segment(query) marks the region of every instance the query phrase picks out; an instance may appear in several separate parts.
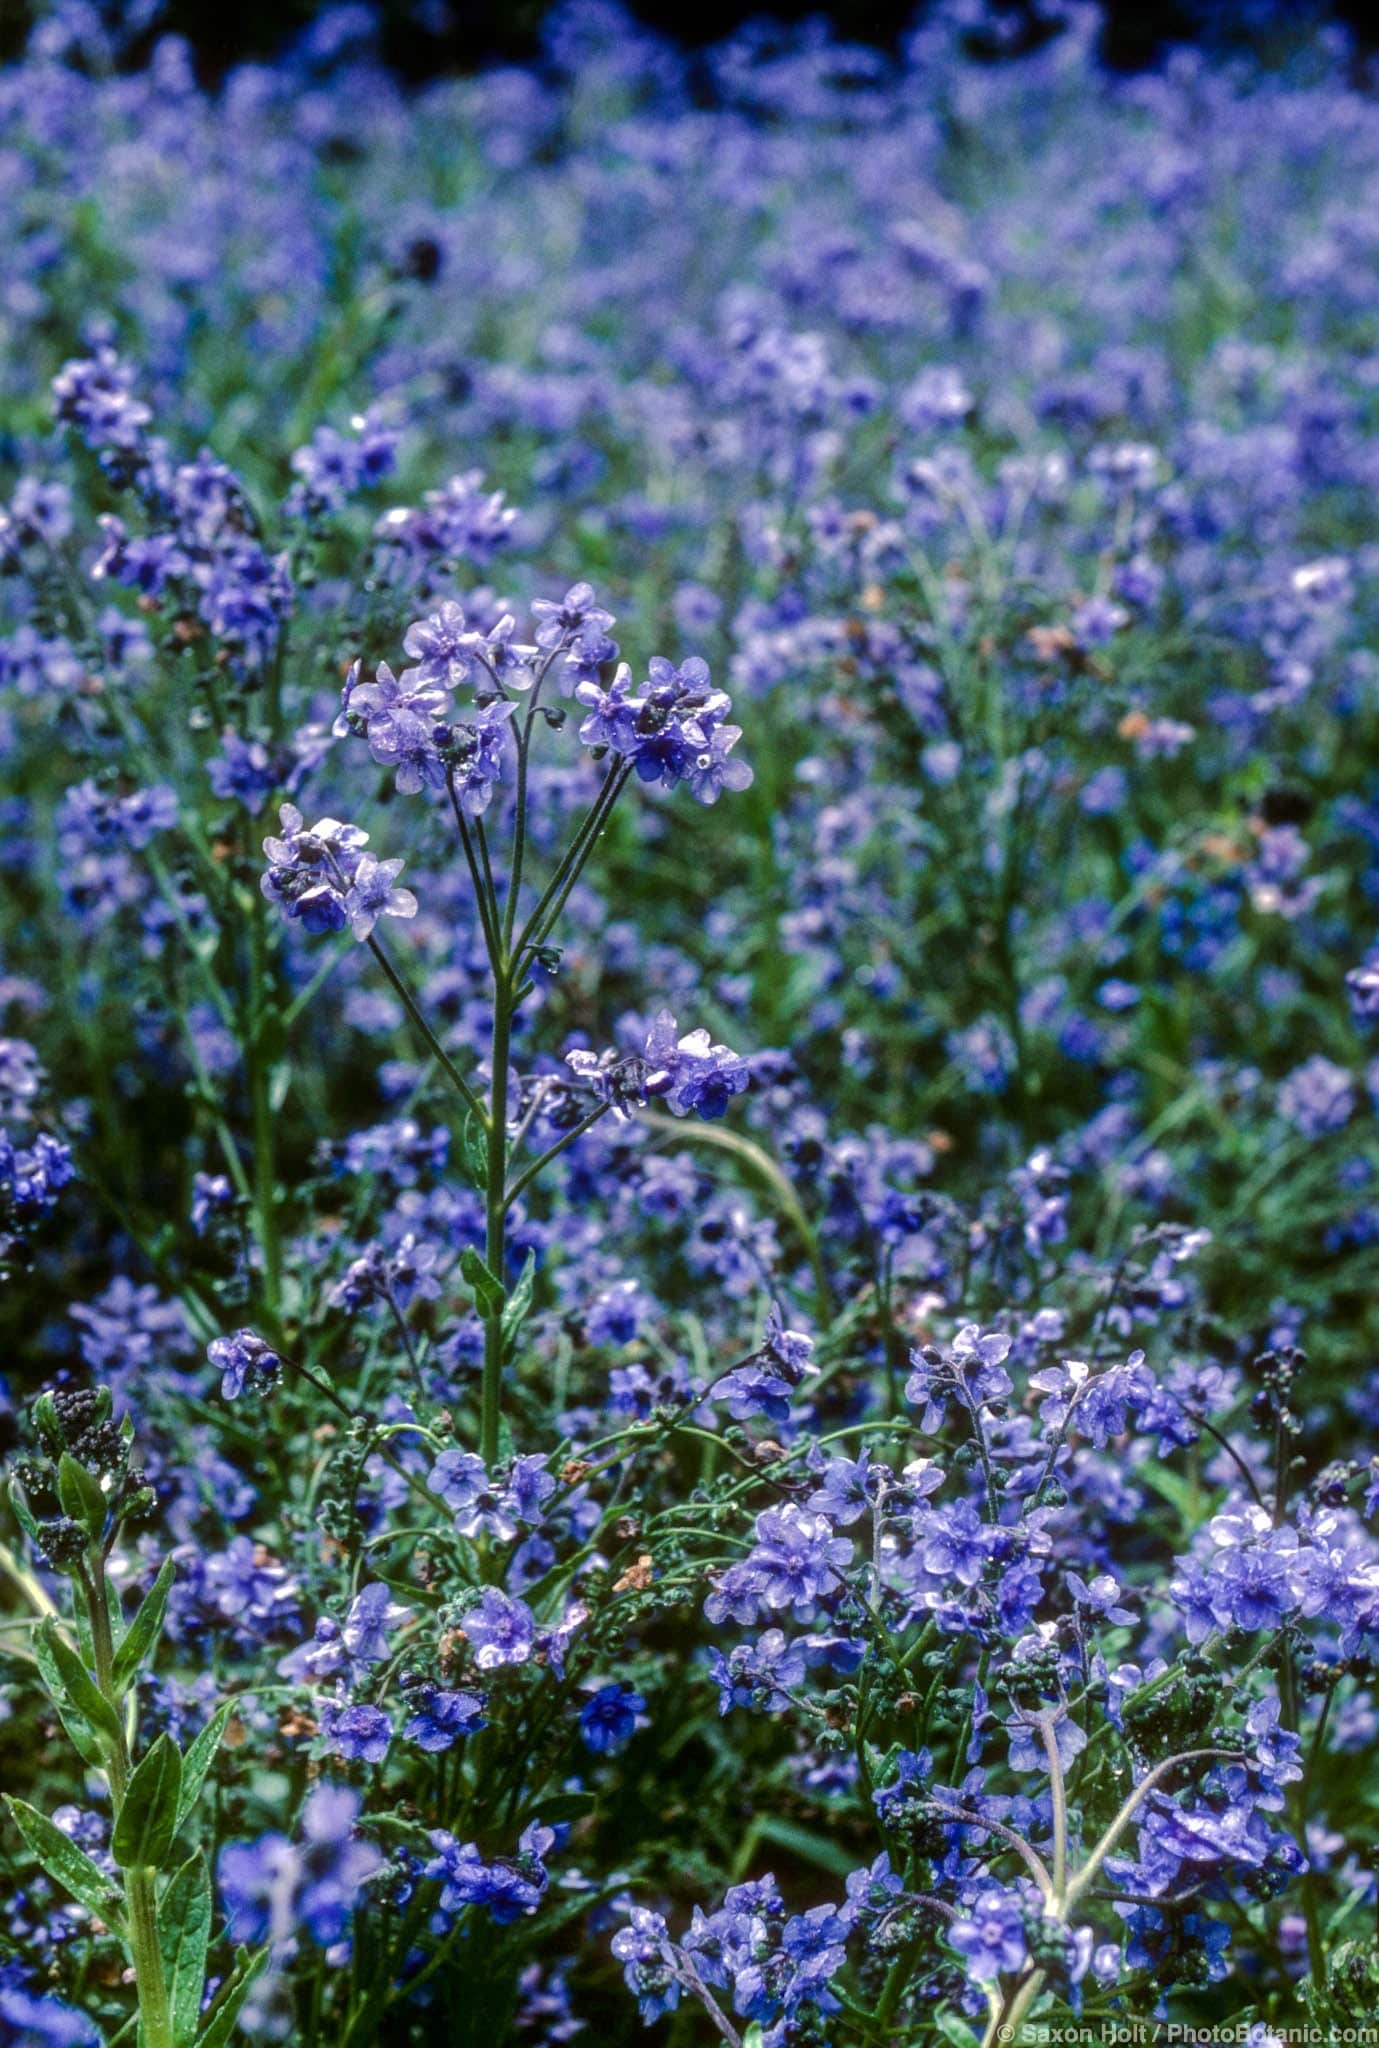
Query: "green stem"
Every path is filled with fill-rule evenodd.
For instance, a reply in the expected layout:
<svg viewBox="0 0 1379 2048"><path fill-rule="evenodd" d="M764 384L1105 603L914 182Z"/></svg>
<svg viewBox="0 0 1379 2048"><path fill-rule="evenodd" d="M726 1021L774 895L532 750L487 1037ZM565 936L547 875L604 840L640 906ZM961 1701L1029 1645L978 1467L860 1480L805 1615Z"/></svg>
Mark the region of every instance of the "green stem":
<svg viewBox="0 0 1379 2048"><path fill-rule="evenodd" d="M988 2044L1018 2042L1024 2018L1042 1990L1046 1974L1041 1970L1034 1970L1013 1993L1009 2001L994 2012L983 2043L983 2048L988 2048Z"/></svg>
<svg viewBox="0 0 1379 2048"><path fill-rule="evenodd" d="M163 1968L153 1871L143 1867L128 1867L123 1873L131 1953L139 2008L141 2048L176 2048L171 2011ZM113 1675L114 1645L102 1559L97 1554L80 1577L90 1629L97 1686L115 1711L120 1730L109 1747L112 1806L117 1821L129 1782L130 1760L124 1728L123 1712Z"/></svg>
<svg viewBox="0 0 1379 2048"><path fill-rule="evenodd" d="M276 1325L281 1309L282 1255L276 1203L276 1120L271 1097L271 1067L262 1050L264 971L263 922L257 911L251 923L252 1003L248 1034L247 1060L253 1142L254 1202L258 1235L263 1258L264 1300L268 1319Z"/></svg>
<svg viewBox="0 0 1379 2048"><path fill-rule="evenodd" d="M610 1104L601 1104L582 1118L555 1143L537 1157L521 1174L507 1191L504 1197L505 1207L512 1208L528 1185L535 1180L556 1157L599 1121L609 1110Z"/></svg>
<svg viewBox="0 0 1379 2048"><path fill-rule="evenodd" d="M505 1284L506 1246L507 1107L513 992L505 972L495 972L486 1186L486 1225L485 1262L498 1283ZM481 1455L488 1468L496 1463L499 1447L503 1356L502 1304L484 1320L484 1355L481 1406Z"/></svg>
<svg viewBox="0 0 1379 2048"><path fill-rule="evenodd" d="M483 1124L487 1121L483 1105L471 1086L458 1069L436 1037L410 990L379 941L372 934L367 942L374 957L383 970L414 1026L420 1034L434 1057L470 1109Z"/></svg>
<svg viewBox="0 0 1379 2048"><path fill-rule="evenodd" d="M631 773L631 766L617 757L590 808L527 921L513 948L513 963L519 964L536 951L552 928L580 875Z"/></svg>

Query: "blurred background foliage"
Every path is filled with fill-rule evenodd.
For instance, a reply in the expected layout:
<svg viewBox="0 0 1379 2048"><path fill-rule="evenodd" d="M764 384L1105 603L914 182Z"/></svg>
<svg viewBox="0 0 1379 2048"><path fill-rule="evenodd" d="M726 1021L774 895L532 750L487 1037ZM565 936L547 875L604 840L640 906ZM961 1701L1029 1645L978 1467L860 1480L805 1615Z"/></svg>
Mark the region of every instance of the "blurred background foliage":
<svg viewBox="0 0 1379 2048"><path fill-rule="evenodd" d="M1379 14L1363 0L1332 6L1289 0L1156 0L1105 0L1102 57L1112 68L1132 70L1156 62L1166 45L1199 40L1221 48L1245 44L1266 54L1296 45L1327 20L1344 23L1360 53L1379 47ZM499 62L527 63L540 56L543 22L552 0L375 0L384 57L401 75L419 80ZM747 21L793 22L824 16L840 37L890 48L927 12L924 0L837 0L821 5L805 0L773 0L765 7L750 0L637 0L630 12L648 26L695 50L718 41ZM191 43L203 81L210 82L237 63L272 57L323 13L322 0L238 0L231 6L207 5L205 0L168 0L149 27L149 39L172 31ZM47 10L48 0L0 0L0 62L13 58ZM1009 50L1028 51L1052 32L1037 0L1008 0L993 11L1009 20ZM141 0L106 0L94 8L106 18L127 18ZM998 55L982 32L974 32L970 45L976 57ZM136 42L130 58L141 63L148 46Z"/></svg>

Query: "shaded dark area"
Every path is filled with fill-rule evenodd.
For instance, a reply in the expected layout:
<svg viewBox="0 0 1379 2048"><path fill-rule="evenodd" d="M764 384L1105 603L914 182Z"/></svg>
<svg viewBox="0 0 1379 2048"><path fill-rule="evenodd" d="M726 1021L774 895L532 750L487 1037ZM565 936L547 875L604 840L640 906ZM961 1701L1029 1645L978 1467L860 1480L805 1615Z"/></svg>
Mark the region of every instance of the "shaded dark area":
<svg viewBox="0 0 1379 2048"><path fill-rule="evenodd" d="M1206 43L1215 47L1252 46L1266 56L1285 50L1321 20L1342 23L1363 51L1379 47L1375 10L1354 0L1349 5L1288 5L1282 0L1162 0L1149 5L1107 0L1102 55L1112 69L1133 70L1153 64L1170 44ZM381 0L382 46L387 61L402 75L417 80L497 62L527 62L539 57L549 0L460 0L446 8L419 8L413 0ZM925 9L914 0L833 0L832 6L776 0L765 8L748 0L707 0L692 8L680 0L633 0L630 10L642 23L690 48L706 47L750 22L795 22L826 17L840 37L894 50ZM193 45L203 77L210 82L240 62L275 56L324 12L320 0L244 0L232 9L209 10L202 0L176 0L161 12L156 29L136 44L130 55L141 55L157 33L175 32ZM973 56L997 61L1003 53L1028 49L1054 33L1031 0L1009 0L993 10L1004 32L991 37L975 31L969 40ZM0 56L13 56L47 8L22 3L0 11ZM119 18L120 8L106 6L106 18Z"/></svg>

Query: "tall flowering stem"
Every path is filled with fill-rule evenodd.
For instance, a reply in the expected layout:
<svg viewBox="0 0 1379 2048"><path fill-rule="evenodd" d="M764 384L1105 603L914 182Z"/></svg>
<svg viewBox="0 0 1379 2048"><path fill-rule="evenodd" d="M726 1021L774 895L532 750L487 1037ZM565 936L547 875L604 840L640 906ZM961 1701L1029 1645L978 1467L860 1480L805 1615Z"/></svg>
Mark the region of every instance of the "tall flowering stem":
<svg viewBox="0 0 1379 2048"><path fill-rule="evenodd" d="M732 706L697 656L677 667L655 656L640 695L625 663L605 682L619 649L605 634L614 621L581 583L561 603L535 602L533 644L513 640L514 618L505 615L486 634L471 629L453 601L409 628L403 645L416 664L396 675L382 662L369 682L356 662L345 683L335 734L365 739L376 762L395 770L401 793L444 789L469 876L489 973L491 1012L487 1101L461 1072L374 929L382 916L414 917L418 900L395 882L404 862L374 857L360 828L328 817L309 829L293 805L282 806L280 835L267 839L263 894L313 935L349 930L373 954L412 1024L465 1106L481 1138L484 1226L482 1258L471 1244L459 1262L484 1330L478 1450L485 1468L495 1467L503 1450L502 1381L507 1343L507 1221L514 1205L559 1154L611 1112L622 1116L662 1100L676 1113L717 1117L747 1084L746 1063L700 1031L681 1038L673 1018L663 1012L636 1054L570 1055L575 1081L559 1083L555 1140L510 1178L511 1163L547 1104L553 1083L543 1076L514 1126L510 1114L512 1040L520 1007L536 986L531 974L623 791L634 778L671 789L684 781L702 803L750 785L753 771L732 753L740 730L723 722ZM557 730L566 720L540 701L558 663L567 689L585 710L578 738L605 767L596 793L532 906L523 906L523 886L529 863L531 764L538 719ZM506 775L512 773L511 834L501 887L486 822ZM466 721L451 713L450 695L464 683L474 686L476 714ZM399 1302L385 1288L419 1387L422 1377ZM277 1311L277 1266L265 1251L265 1305L271 1321ZM825 1289L816 1246L796 1202L791 1212ZM777 1173L786 1200L794 1193Z"/></svg>

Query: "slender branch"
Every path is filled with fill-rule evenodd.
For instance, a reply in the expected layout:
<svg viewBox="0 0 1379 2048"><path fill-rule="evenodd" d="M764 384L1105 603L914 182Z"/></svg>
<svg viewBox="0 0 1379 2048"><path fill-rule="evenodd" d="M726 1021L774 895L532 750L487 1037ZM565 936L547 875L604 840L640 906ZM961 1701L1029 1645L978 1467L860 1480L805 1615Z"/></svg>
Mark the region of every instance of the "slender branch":
<svg viewBox="0 0 1379 2048"><path fill-rule="evenodd" d="M507 1191L504 1197L505 1208L510 1209L524 1191L554 1159L607 1114L612 1105L600 1103L526 1168Z"/></svg>
<svg viewBox="0 0 1379 2048"><path fill-rule="evenodd" d="M1054 1854L1053 1881L1056 1898L1061 1901L1066 1883L1068 1840L1068 1817L1066 1791L1056 1733L1056 1715L1047 1711L1039 1714L1038 1721L1049 1772L1052 1808Z"/></svg>
<svg viewBox="0 0 1379 2048"><path fill-rule="evenodd" d="M1089 1858L1067 1886L1062 1916L1065 1920L1088 1887L1148 1793L1174 1769L1192 1760L1234 1758L1239 1752L1213 1747L1206 1747L1182 1752L1165 1760L1151 1770L1129 1795Z"/></svg>
<svg viewBox="0 0 1379 2048"><path fill-rule="evenodd" d="M480 1099L438 1040L408 987L375 935L370 934L367 943L374 957L383 970L411 1020L435 1058L470 1109L487 1129L488 1115Z"/></svg>
<svg viewBox="0 0 1379 2048"><path fill-rule="evenodd" d="M969 1809L949 1805L941 1801L935 1801L935 1809L943 1819L978 1828L1003 1840L1018 1853L1030 1871L1046 1903L1052 1905L1055 1901L1055 1886L1047 1867L1032 1846L1020 1835L1000 1822L985 1818Z"/></svg>
<svg viewBox="0 0 1379 2048"><path fill-rule="evenodd" d="M525 957L535 952L552 927L588 859L614 805L631 774L631 765L617 755L596 797L516 941L513 952L514 963L519 966Z"/></svg>
<svg viewBox="0 0 1379 2048"><path fill-rule="evenodd" d="M446 779L453 812L476 895L488 956L496 971L501 959L501 948L498 933L496 900L493 899L491 869L486 874L481 871L475 850L474 838L459 801L453 773Z"/></svg>

